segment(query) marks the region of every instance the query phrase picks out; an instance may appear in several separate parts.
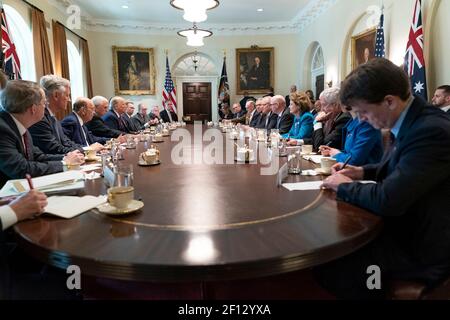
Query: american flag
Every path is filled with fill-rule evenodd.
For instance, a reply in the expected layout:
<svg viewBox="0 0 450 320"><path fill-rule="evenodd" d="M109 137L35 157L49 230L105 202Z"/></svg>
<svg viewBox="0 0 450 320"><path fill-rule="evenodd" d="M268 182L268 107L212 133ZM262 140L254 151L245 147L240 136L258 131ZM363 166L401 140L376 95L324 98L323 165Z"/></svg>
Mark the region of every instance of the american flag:
<svg viewBox="0 0 450 320"><path fill-rule="evenodd" d="M378 25L376 36L375 56L375 57L380 58L385 58L385 44L384 25L384 13L381 14L380 20L379 27Z"/></svg>
<svg viewBox="0 0 450 320"><path fill-rule="evenodd" d="M21 79L20 63L19 58L17 54L15 46L10 35L5 13L5 12L2 6L1 11L1 26L2 30L1 34L2 44L2 53L3 63L2 67L5 72L9 77L11 79Z"/></svg>
<svg viewBox="0 0 450 320"><path fill-rule="evenodd" d="M228 94L229 90L229 86L227 74L226 65L226 57L224 57L223 64L219 87L219 102L220 100L220 96L223 95Z"/></svg>
<svg viewBox="0 0 450 320"><path fill-rule="evenodd" d="M166 57L166 75L164 87L162 95L163 95L163 105L165 109L166 107L166 102L170 100L172 101L173 105L173 110L171 110L175 113L177 113L176 93L176 89L172 80L169 64L168 57Z"/></svg>
<svg viewBox="0 0 450 320"><path fill-rule="evenodd" d="M410 30L405 59L405 70L410 78L413 90L413 94L420 96L426 100L428 100L427 89L426 74L424 54L424 35L422 21L421 4L421 0L416 0L412 25Z"/></svg>

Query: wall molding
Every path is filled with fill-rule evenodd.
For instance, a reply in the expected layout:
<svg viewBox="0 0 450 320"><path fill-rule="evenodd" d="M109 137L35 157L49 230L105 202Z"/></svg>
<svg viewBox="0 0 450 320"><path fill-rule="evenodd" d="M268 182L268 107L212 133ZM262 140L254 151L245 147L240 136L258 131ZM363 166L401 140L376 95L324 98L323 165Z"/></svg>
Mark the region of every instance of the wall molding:
<svg viewBox="0 0 450 320"><path fill-rule="evenodd" d="M236 24L203 24L203 27L213 32L217 35L257 35L280 34L295 34L301 32L311 24L321 15L331 7L339 0L311 0L291 21L285 22L273 22L263 25L258 23ZM83 9L82 14L83 29L94 32L126 33L162 35L174 35L175 32L186 28L186 23L172 24L159 24L143 22L97 19L89 14ZM66 9L71 5L75 4L74 0L48 0L48 2L64 14L66 14Z"/></svg>

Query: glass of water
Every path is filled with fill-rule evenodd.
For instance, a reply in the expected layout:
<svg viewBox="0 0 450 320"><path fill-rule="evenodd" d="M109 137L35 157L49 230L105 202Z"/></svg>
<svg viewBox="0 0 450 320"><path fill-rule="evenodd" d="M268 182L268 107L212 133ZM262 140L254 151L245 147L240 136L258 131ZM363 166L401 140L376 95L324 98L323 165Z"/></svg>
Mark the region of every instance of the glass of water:
<svg viewBox="0 0 450 320"><path fill-rule="evenodd" d="M296 175L301 174L302 170L301 165L301 147L299 146L294 146L296 147L292 147L288 148L288 173L290 174L294 174Z"/></svg>
<svg viewBox="0 0 450 320"><path fill-rule="evenodd" d="M134 177L133 170L133 166L131 165L117 164L114 168L114 186L117 187L128 187L133 186L133 181Z"/></svg>

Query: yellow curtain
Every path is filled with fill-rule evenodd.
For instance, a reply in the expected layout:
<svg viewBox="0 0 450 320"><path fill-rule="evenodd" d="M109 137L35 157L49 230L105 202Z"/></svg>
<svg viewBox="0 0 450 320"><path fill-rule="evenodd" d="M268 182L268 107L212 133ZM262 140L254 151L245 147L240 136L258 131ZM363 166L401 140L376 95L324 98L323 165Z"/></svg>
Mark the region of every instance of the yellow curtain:
<svg viewBox="0 0 450 320"><path fill-rule="evenodd" d="M88 99L93 97L93 88L91 71L90 58L88 42L84 39L80 39L80 50L81 50L85 67L86 79L87 95Z"/></svg>
<svg viewBox="0 0 450 320"><path fill-rule="evenodd" d="M52 27L53 25L53 40L54 44L55 64L55 74L64 78L70 80L69 66L66 34L65 27L60 23L53 20ZM68 106L64 112L58 112L57 118L61 120L63 118L67 115L71 113L72 108L70 102Z"/></svg>
<svg viewBox="0 0 450 320"><path fill-rule="evenodd" d="M35 62L36 74L38 81L41 77L45 75L54 73L47 31L45 18L43 12L35 8L32 8L32 23L33 39Z"/></svg>

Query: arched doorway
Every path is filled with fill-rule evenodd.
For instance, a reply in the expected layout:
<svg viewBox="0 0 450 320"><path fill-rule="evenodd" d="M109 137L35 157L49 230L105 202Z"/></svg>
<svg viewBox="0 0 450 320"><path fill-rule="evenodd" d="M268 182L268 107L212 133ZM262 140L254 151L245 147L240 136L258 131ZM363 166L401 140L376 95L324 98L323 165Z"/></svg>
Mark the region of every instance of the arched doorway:
<svg viewBox="0 0 450 320"><path fill-rule="evenodd" d="M178 59L174 66L174 77L176 81L178 96L178 113L188 122L198 120L202 121L209 120L218 121L217 101L218 91L218 81L219 75L217 65L211 57L203 53L195 52L191 52Z"/></svg>
<svg viewBox="0 0 450 320"><path fill-rule="evenodd" d="M324 90L325 78L324 74L325 74L324 56L323 55L322 46L318 45L314 53L311 63L311 87L315 95L316 100L319 99L320 93Z"/></svg>

